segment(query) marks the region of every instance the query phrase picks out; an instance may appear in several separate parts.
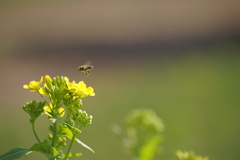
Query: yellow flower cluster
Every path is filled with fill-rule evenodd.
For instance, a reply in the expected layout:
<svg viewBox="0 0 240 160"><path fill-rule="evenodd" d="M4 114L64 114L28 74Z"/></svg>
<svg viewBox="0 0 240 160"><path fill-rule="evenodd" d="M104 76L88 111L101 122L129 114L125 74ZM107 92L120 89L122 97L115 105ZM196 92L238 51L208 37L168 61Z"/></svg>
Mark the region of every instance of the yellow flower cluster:
<svg viewBox="0 0 240 160"><path fill-rule="evenodd" d="M23 88L28 89L32 92L37 92L41 95L43 96L47 96L51 99L56 98L56 94L62 98L59 98L63 100L63 97L67 97L70 95L74 96L72 98L74 99L79 98L83 98L89 96L95 96L94 89L91 87L87 87L83 80L77 83L75 81L69 82L69 79L66 77L56 77L52 80L50 76L46 75L43 79L43 75L39 81L32 81L27 85L23 85ZM45 105L44 109L47 115L52 116L48 113L52 113L55 108L57 109L58 114L60 117L64 116L65 109L56 106L55 102L51 100L47 107ZM44 79L45 82L44 85L42 84Z"/></svg>
<svg viewBox="0 0 240 160"><path fill-rule="evenodd" d="M94 89L91 87L87 87L83 80L78 83L74 82L76 81L69 82L68 78L65 78L67 84L67 88L68 90L81 98L83 98L89 96L95 96ZM23 88L32 90L31 91L31 92L35 92L37 91L42 95L47 95L44 88L42 87L43 77L41 77L39 81L32 81L27 85L23 85ZM48 75L47 74L44 78L46 83L45 83L44 87L52 85L51 84L51 77Z"/></svg>

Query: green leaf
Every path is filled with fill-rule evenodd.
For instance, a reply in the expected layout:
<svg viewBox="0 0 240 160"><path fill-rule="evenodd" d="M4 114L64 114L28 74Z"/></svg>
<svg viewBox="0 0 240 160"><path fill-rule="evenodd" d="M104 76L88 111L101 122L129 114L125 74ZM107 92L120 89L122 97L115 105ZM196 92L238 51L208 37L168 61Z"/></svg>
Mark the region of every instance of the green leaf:
<svg viewBox="0 0 240 160"><path fill-rule="evenodd" d="M59 127L59 131L58 135L61 136L65 136L71 140L73 136L72 132L67 126L60 124Z"/></svg>
<svg viewBox="0 0 240 160"><path fill-rule="evenodd" d="M73 134L77 134L82 132L81 131L75 127L63 125L64 124L60 124L59 127L59 131L58 135L61 136L65 136L71 140L73 136Z"/></svg>
<svg viewBox="0 0 240 160"><path fill-rule="evenodd" d="M94 150L81 141L80 140L76 138L75 140L81 145L85 148L91 151L91 152L95 153Z"/></svg>
<svg viewBox="0 0 240 160"><path fill-rule="evenodd" d="M82 156L82 153L70 153L68 157L78 157ZM64 154L63 156L58 158L63 159L65 158L65 155Z"/></svg>
<svg viewBox="0 0 240 160"><path fill-rule="evenodd" d="M51 146L50 142L46 140L43 141L43 142L39 144L39 143L34 144L30 149L32 151L40 152L47 156L48 158L61 157L63 155L61 151Z"/></svg>
<svg viewBox="0 0 240 160"><path fill-rule="evenodd" d="M151 137L147 143L141 148L140 153L140 160L151 160L156 156L158 149L159 144L162 140L162 136L161 135L157 135L152 137Z"/></svg>
<svg viewBox="0 0 240 160"><path fill-rule="evenodd" d="M1 155L0 156L0 160L10 160L19 158L25 155L30 152L29 149L24 148L20 147L15 147L17 148L14 148L5 153Z"/></svg>
<svg viewBox="0 0 240 160"><path fill-rule="evenodd" d="M65 136L71 140L73 136L73 134L71 130L66 126L63 125L59 125L59 134L58 132L59 136ZM94 153L93 149L92 149L81 141L79 139L75 138L75 142L76 141L80 144L85 148L93 152ZM76 127L71 127L74 128Z"/></svg>
<svg viewBox="0 0 240 160"><path fill-rule="evenodd" d="M73 153L75 154L71 153L70 152L69 157L78 157L82 156L82 153Z"/></svg>

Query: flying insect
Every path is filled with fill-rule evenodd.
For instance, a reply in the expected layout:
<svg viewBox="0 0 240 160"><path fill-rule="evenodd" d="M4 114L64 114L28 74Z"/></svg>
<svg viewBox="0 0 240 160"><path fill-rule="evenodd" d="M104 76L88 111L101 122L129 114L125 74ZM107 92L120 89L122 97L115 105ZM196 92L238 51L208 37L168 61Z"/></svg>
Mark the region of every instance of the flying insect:
<svg viewBox="0 0 240 160"><path fill-rule="evenodd" d="M90 69L91 71L94 67L90 65L84 64L86 65L79 66L78 70L81 72L85 72L85 74L87 77L90 73Z"/></svg>

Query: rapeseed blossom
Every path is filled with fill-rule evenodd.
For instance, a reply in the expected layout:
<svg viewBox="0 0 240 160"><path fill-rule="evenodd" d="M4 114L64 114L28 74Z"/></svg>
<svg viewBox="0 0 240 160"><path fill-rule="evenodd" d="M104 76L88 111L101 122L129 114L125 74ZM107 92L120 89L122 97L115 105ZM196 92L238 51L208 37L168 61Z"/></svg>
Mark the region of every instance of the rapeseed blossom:
<svg viewBox="0 0 240 160"><path fill-rule="evenodd" d="M41 85L43 81L43 77L41 77L39 82L37 81L32 81L28 83L30 84L26 85L23 85L23 88L27 89L31 89L31 92L34 92L39 91L40 87L41 89Z"/></svg>
<svg viewBox="0 0 240 160"><path fill-rule="evenodd" d="M42 95L51 97L56 91L67 91L63 93L66 94L68 94L68 92L74 94L75 97L82 98L89 96L95 96L94 89L91 87L87 87L87 85L83 82L85 81L79 81L77 84L75 81L69 82L69 79L66 77L57 77L53 78L53 81L49 75L46 75L44 78L45 82L42 86L43 79L43 75L40 79L40 81L31 81L28 85L24 85L23 88L32 90L31 91L31 92L35 92L37 91Z"/></svg>
<svg viewBox="0 0 240 160"><path fill-rule="evenodd" d="M95 96L94 89L91 87L87 87L87 85L83 82L85 81L80 81L77 83L74 81L70 82L68 78L64 76L51 78L49 75L45 75L47 76L42 76L39 81L32 81L27 85L22 86L26 89L30 89L33 92L38 92L42 97L46 95L49 99L47 102L45 97L44 99L47 105L44 108L45 113L48 117L52 117L53 115L59 117L63 117L66 111L67 111L72 114L73 110L75 110L74 112L81 108L82 104L81 98L83 98L89 96ZM66 105L64 106L66 107L61 107L62 104Z"/></svg>
<svg viewBox="0 0 240 160"><path fill-rule="evenodd" d="M70 82L67 83L67 84L69 91L73 93L75 95L80 97L81 98L89 96L95 96L94 89L91 87L87 87L85 83L82 81L81 81L78 83L77 83L74 81Z"/></svg>

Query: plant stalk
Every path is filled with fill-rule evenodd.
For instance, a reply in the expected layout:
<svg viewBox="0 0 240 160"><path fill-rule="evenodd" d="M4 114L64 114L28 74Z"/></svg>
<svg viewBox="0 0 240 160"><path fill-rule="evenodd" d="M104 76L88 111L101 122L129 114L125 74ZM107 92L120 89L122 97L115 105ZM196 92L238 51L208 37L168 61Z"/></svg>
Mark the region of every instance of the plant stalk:
<svg viewBox="0 0 240 160"><path fill-rule="evenodd" d="M53 133L52 146L55 147L57 139L57 120L53 125Z"/></svg>
<svg viewBox="0 0 240 160"><path fill-rule="evenodd" d="M36 132L34 124L36 123L34 122L30 123L32 124L32 129L35 136L38 142L38 143L42 143L41 142Z"/></svg>
<svg viewBox="0 0 240 160"><path fill-rule="evenodd" d="M74 141L76 136L76 134L73 134L73 136L70 144L68 150L64 159L65 160L67 160L73 146Z"/></svg>

